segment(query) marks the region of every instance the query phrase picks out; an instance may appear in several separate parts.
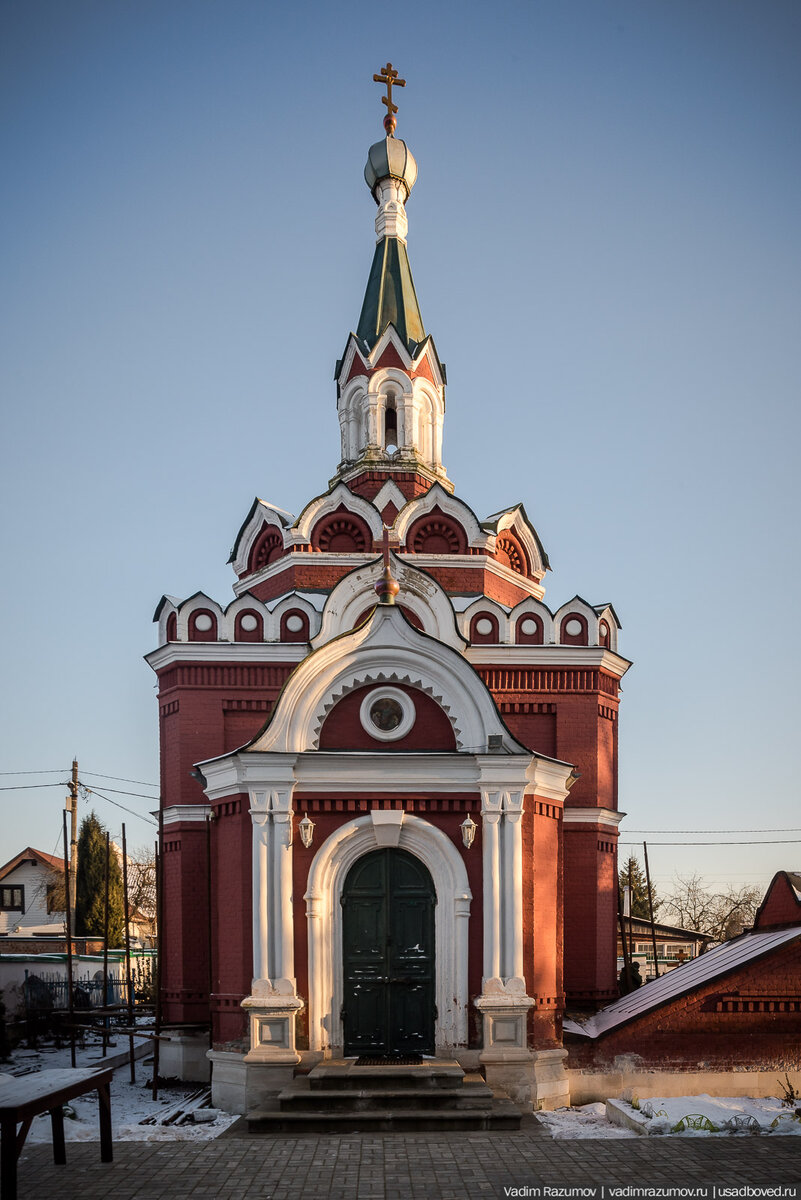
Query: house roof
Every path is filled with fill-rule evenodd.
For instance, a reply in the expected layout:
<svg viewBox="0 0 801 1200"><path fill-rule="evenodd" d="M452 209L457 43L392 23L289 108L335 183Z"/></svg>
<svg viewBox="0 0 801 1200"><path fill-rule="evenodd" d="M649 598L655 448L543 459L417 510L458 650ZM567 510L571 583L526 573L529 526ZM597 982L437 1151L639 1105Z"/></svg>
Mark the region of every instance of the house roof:
<svg viewBox="0 0 801 1200"><path fill-rule="evenodd" d="M683 995L687 995L709 982L732 972L771 953L783 945L801 937L801 924L790 928L745 933L687 962L612 1003L591 1016L583 1024L571 1019L565 1019L563 1026L565 1032L586 1038L595 1039Z"/></svg>
<svg viewBox="0 0 801 1200"><path fill-rule="evenodd" d="M655 929L657 936L673 936L688 941L707 941L712 940L710 935L700 933L696 931L655 922ZM650 934L651 924L648 919L636 917L623 917L628 931L628 922L631 921L635 933Z"/></svg>
<svg viewBox="0 0 801 1200"><path fill-rule="evenodd" d="M31 847L27 847L2 867L0 867L0 879L4 878L24 861L33 860L44 866L63 872L64 868L64 860Z"/></svg>

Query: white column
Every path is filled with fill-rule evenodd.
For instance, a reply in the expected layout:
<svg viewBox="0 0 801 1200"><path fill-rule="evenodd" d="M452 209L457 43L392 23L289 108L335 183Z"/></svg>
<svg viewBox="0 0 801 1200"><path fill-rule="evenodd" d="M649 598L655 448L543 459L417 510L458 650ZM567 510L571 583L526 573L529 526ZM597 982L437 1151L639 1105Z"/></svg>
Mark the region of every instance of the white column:
<svg viewBox="0 0 801 1200"><path fill-rule="evenodd" d="M498 791L482 790L483 895L484 959L484 979L501 978L501 938L500 934L501 896L500 829L501 812L500 807L501 795Z"/></svg>
<svg viewBox="0 0 801 1200"><path fill-rule="evenodd" d="M403 397L397 396L395 404L397 435L397 448L402 451L406 448L406 412L405 401Z"/></svg>
<svg viewBox="0 0 801 1200"><path fill-rule="evenodd" d="M442 455L443 421L441 412L435 411L432 417L432 458L434 467L438 470L442 468Z"/></svg>
<svg viewBox="0 0 801 1200"><path fill-rule="evenodd" d="M366 419L366 438L365 449L376 449L379 445L379 405L380 397L378 393L374 392L368 392L367 396Z"/></svg>
<svg viewBox="0 0 801 1200"><path fill-rule="evenodd" d="M290 986L294 991L294 918L292 900L292 800L293 784L264 791L252 791L250 812L253 824L253 979L272 985L279 984L283 992Z"/></svg>
<svg viewBox="0 0 801 1200"><path fill-rule="evenodd" d="M253 879L252 896L253 946L253 980L269 978L269 932L267 916L268 910L268 856L269 820L266 807L256 810L255 806L259 798L264 806L266 797L264 793L251 796L251 815L253 823L252 858L252 875Z"/></svg>
<svg viewBox="0 0 801 1200"><path fill-rule="evenodd" d="M504 855L505 895L510 902L505 917L505 948L504 976L523 979L522 882L523 878L522 833L523 791L507 793L505 799L504 828Z"/></svg>
<svg viewBox="0 0 801 1200"><path fill-rule="evenodd" d="M274 977L278 979L291 980L294 988L294 918L292 898L292 832L291 791L274 793L273 814L273 857L275 909L275 946Z"/></svg>

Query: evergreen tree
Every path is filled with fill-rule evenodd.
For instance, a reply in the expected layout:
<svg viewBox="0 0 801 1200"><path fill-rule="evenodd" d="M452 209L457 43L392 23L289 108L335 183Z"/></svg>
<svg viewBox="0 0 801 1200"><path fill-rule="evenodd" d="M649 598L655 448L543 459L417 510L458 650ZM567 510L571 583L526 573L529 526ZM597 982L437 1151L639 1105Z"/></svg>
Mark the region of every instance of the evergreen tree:
<svg viewBox="0 0 801 1200"><path fill-rule="evenodd" d="M650 914L647 883L645 875L636 857L630 856L619 872L619 884L621 895L625 895L624 889L630 886L630 915L634 917L650 920ZM657 897L652 884L652 896L654 917L661 902Z"/></svg>
<svg viewBox="0 0 801 1200"><path fill-rule="evenodd" d="M104 903L106 848L105 830L93 811L82 822L79 835L76 892L75 928L77 936L104 937ZM118 948L124 945L124 907L122 873L116 852L112 847L109 858L109 911L108 942L109 948Z"/></svg>

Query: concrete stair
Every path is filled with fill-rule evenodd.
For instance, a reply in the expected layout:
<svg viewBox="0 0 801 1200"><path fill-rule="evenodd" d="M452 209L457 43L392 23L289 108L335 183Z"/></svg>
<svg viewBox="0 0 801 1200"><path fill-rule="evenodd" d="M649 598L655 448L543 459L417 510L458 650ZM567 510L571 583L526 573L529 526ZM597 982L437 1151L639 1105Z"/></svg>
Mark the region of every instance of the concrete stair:
<svg viewBox="0 0 801 1200"><path fill-rule="evenodd" d="M327 1060L317 1065L307 1076L298 1076L278 1095L278 1108L250 1111L245 1119L249 1133L307 1132L312 1133L501 1130L518 1130L521 1122L521 1111L504 1096L496 1096L479 1074L466 1074L455 1061L430 1059L414 1065L356 1066L355 1060Z"/></svg>

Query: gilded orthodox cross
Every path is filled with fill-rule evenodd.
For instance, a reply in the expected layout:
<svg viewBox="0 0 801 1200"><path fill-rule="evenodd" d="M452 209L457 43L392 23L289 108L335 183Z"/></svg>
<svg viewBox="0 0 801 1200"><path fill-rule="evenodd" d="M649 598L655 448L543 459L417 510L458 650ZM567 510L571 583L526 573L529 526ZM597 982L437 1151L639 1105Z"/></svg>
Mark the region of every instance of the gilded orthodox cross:
<svg viewBox="0 0 801 1200"><path fill-rule="evenodd" d="M407 81L398 78L398 73L389 61L379 74L374 74L373 80L386 85L387 95L382 97L382 101L386 106L388 111L384 121L384 126L389 136L393 136L397 123L395 118L398 108L392 101L392 90L393 84L400 87L405 87Z"/></svg>
<svg viewBox="0 0 801 1200"><path fill-rule="evenodd" d="M396 579L392 576L390 558L390 527L383 523L383 555L384 569L381 577L373 587L379 598L379 604L395 604L395 598L400 590L400 586ZM399 544L396 538L395 545Z"/></svg>
<svg viewBox="0 0 801 1200"><path fill-rule="evenodd" d="M396 549L399 545L399 539L395 535L390 542L391 531L391 527L384 523L383 526L383 559L385 568L390 566L390 549Z"/></svg>

